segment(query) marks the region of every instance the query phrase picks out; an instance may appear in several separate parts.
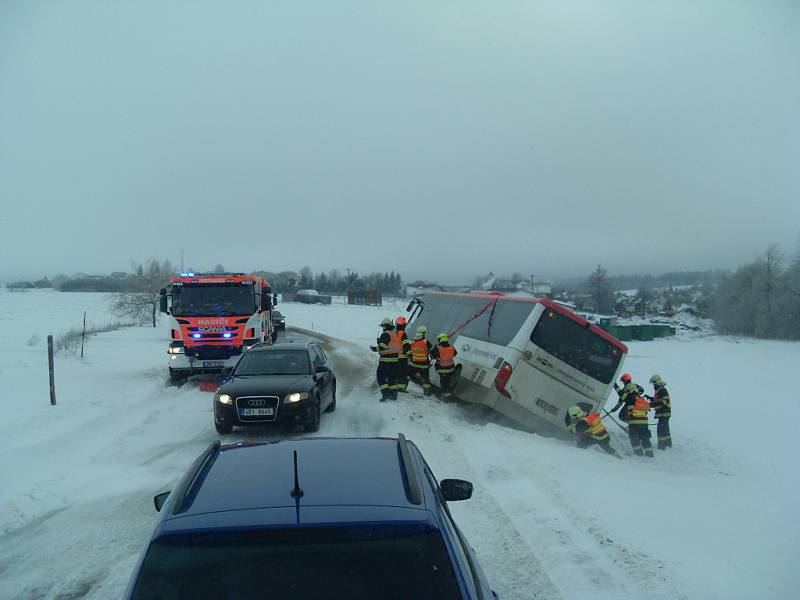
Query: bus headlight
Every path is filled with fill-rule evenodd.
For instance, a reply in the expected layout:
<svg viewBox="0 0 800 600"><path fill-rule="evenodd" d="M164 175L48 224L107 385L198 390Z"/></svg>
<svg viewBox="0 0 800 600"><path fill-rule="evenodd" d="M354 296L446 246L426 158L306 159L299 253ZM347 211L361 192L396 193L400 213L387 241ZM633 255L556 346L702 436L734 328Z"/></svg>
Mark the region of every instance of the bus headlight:
<svg viewBox="0 0 800 600"><path fill-rule="evenodd" d="M298 402L302 400L308 399L309 396L307 392L302 392L300 393L292 393L285 396L284 401L286 403L293 403Z"/></svg>
<svg viewBox="0 0 800 600"><path fill-rule="evenodd" d="M233 400L231 396L227 394L218 394L216 397L217 401L221 403L222 404L230 405L232 404Z"/></svg>

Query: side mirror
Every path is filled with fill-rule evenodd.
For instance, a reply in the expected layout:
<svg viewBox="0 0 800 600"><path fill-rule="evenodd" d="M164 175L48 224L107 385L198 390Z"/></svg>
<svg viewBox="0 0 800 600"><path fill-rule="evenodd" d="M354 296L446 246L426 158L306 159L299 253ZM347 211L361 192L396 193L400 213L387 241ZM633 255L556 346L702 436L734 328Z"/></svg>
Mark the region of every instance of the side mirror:
<svg viewBox="0 0 800 600"><path fill-rule="evenodd" d="M156 511L160 512L169 495L172 492L168 491L164 492L158 494L154 496L153 500Z"/></svg>
<svg viewBox="0 0 800 600"><path fill-rule="evenodd" d="M278 301L277 294L274 294L272 298L272 306L275 307L278 305Z"/></svg>
<svg viewBox="0 0 800 600"><path fill-rule="evenodd" d="M167 297L163 288L161 291L162 292L159 298L159 309L161 313L166 313L168 312L167 301Z"/></svg>
<svg viewBox="0 0 800 600"><path fill-rule="evenodd" d="M440 486L444 499L448 501L458 501L470 499L473 491L473 484L468 481L457 479L445 479L440 482Z"/></svg>
<svg viewBox="0 0 800 600"><path fill-rule="evenodd" d="M330 370L328 366L326 365L319 365L314 368L316 373L324 373L329 371Z"/></svg>

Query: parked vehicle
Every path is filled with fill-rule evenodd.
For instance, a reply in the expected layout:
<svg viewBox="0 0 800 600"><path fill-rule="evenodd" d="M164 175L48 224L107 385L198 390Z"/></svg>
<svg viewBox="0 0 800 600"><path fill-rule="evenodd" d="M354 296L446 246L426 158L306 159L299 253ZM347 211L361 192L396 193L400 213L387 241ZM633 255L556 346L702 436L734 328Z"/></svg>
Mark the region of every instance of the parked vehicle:
<svg viewBox="0 0 800 600"><path fill-rule="evenodd" d="M295 301L309 304L316 303L320 303L320 295L318 291L311 289L304 289L297 292L295 296Z"/></svg>
<svg viewBox="0 0 800 600"><path fill-rule="evenodd" d="M272 323L271 312L277 301L265 279L240 273L214 274L181 273L178 277L172 278L168 287L161 290L160 311L167 314L171 340L167 350L170 377L176 383L195 373L221 372L234 366L244 350L260 342L274 341L276 334Z"/></svg>
<svg viewBox="0 0 800 600"><path fill-rule="evenodd" d="M124 598L131 600L203 598L318 598L439 600L445 598L482 599L495 597L472 549L453 520L447 502L471 498L472 483L454 478L438 482L416 446L401 434L396 438L347 439L339 438L311 438L269 442L241 442L229 445L212 444L194 463L174 489L155 496L154 503L161 516L148 545L134 569Z"/></svg>
<svg viewBox="0 0 800 600"><path fill-rule="evenodd" d="M275 422L302 424L306 430L311 432L319 430L322 411L334 413L336 406L336 378L333 364L314 340L304 344L289 342L270 345L256 345L243 355L228 378L214 395L213 405L215 426L218 433L229 434L235 426L259 425Z"/></svg>
<svg viewBox="0 0 800 600"><path fill-rule="evenodd" d="M275 331L285 331L285 317L281 312L277 310L272 310L272 321L273 327Z"/></svg>
<svg viewBox="0 0 800 600"><path fill-rule="evenodd" d="M464 401L487 405L531 430L552 433L565 432L564 415L568 406L582 402L590 404L593 410L599 410L606 402L612 385L622 368L627 347L605 331L550 300L507 296L494 292L453 293L430 292L408 304L413 318L409 330L424 324L432 336L445 331L457 352L458 369L454 395ZM431 382L438 385L438 376L431 370Z"/></svg>

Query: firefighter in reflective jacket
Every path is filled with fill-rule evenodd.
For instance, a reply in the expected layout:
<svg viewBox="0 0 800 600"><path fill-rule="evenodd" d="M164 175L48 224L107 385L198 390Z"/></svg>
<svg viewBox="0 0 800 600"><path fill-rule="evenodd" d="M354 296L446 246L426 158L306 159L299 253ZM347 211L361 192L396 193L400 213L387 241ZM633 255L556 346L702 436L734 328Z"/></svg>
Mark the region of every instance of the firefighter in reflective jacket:
<svg viewBox="0 0 800 600"><path fill-rule="evenodd" d="M377 341L377 345L371 346L372 350L378 352L379 356L377 371L377 379L381 393L381 402L388 400L397 400L397 394L395 386L396 382L395 376L400 353L402 346L399 336L395 330L390 318L384 318L380 324L383 330Z"/></svg>
<svg viewBox="0 0 800 600"><path fill-rule="evenodd" d="M407 323L406 317L398 316L395 321L395 330L400 338L401 346L401 350L398 356L399 360L397 364L395 378L395 390L398 392L406 392L409 380L408 355L410 351L410 342L405 331Z"/></svg>
<svg viewBox="0 0 800 600"><path fill-rule="evenodd" d="M577 446L581 448L587 448L592 445L597 444L607 453L620 458L619 454L610 446L610 438L599 414L595 412L586 412L579 405L574 405L569 407L565 416L565 424L571 432L577 435Z"/></svg>
<svg viewBox="0 0 800 600"><path fill-rule="evenodd" d="M627 422L629 439L635 454L642 456L654 457L647 417L650 405L643 395L644 389L633 382L630 374L624 373L621 377L624 387L620 388L615 382L614 387L620 397L617 404L610 412L614 412L621 408L620 417Z"/></svg>
<svg viewBox="0 0 800 600"><path fill-rule="evenodd" d="M430 355L435 361L435 368L440 380L440 397L444 400L451 398L454 383L453 378L453 374L456 369L455 358L458 352L449 343L449 339L447 333L439 333L437 337L438 344L432 350Z"/></svg>
<svg viewBox="0 0 800 600"><path fill-rule="evenodd" d="M669 422L671 415L671 400L665 383L659 375L653 375L649 380L654 388L654 393L652 397L648 396L655 411L655 416L658 422L657 426L658 446L659 450L664 450L668 447L672 447L672 443Z"/></svg>
<svg viewBox="0 0 800 600"><path fill-rule="evenodd" d="M411 373L411 379L419 381L422 387L424 395L429 396L431 392L430 375L429 371L430 367L430 356L433 346L427 338L427 328L424 326L418 326L416 330L416 334L413 342L411 342L408 360L408 366Z"/></svg>

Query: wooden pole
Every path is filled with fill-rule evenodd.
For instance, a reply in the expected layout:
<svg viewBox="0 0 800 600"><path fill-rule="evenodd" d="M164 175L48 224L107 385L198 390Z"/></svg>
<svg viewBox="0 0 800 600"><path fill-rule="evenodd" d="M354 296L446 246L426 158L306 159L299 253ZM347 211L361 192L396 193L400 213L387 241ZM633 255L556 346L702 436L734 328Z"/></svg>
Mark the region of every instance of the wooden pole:
<svg viewBox="0 0 800 600"><path fill-rule="evenodd" d="M84 311L83 322L82 336L81 353L81 358L85 357L84 356L85 333L86 329L86 311Z"/></svg>
<svg viewBox="0 0 800 600"><path fill-rule="evenodd" d="M47 339L48 345L48 353L49 373L50 395L50 399L51 405L56 405L54 374L53 340L53 336L49 334Z"/></svg>
<svg viewBox="0 0 800 600"><path fill-rule="evenodd" d="M152 304L152 325L155 329L156 325L156 304L154 301Z"/></svg>

